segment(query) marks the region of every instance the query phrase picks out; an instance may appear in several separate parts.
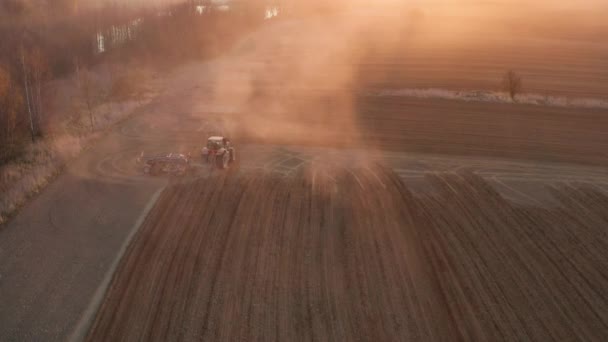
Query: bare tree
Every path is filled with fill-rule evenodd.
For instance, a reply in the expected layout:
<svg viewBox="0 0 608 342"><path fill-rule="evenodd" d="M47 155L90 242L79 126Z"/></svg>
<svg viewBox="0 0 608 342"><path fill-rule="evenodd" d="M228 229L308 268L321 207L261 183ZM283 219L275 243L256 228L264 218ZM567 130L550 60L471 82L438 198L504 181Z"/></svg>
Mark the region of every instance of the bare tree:
<svg viewBox="0 0 608 342"><path fill-rule="evenodd" d="M33 50L28 55L28 64L32 74L33 83L32 90L34 102L34 106L36 114L39 124L43 117L42 100L42 83L47 79L49 72L49 68L45 58L40 50L37 48Z"/></svg>
<svg viewBox="0 0 608 342"><path fill-rule="evenodd" d="M9 155L13 152L17 127L17 120L18 114L23 105L21 93L14 85L11 79L9 72L0 66L0 119L2 119L0 126L4 126L3 138L2 140L0 154L0 162L2 157Z"/></svg>
<svg viewBox="0 0 608 342"><path fill-rule="evenodd" d="M523 82L522 77L518 75L514 70L508 70L503 77L502 85L504 91L508 92L513 101L517 95L522 92L523 88Z"/></svg>
<svg viewBox="0 0 608 342"><path fill-rule="evenodd" d="M30 130L32 142L36 141L35 140L35 132L33 114L31 101L30 96L31 91L29 83L29 77L28 68L26 63L25 54L24 48L22 46L21 51L21 61L23 72L23 79L26 98L27 110L28 110L30 125Z"/></svg>
<svg viewBox="0 0 608 342"><path fill-rule="evenodd" d="M78 13L78 1L74 0L54 0L49 2L49 8L57 15L72 15Z"/></svg>
<svg viewBox="0 0 608 342"><path fill-rule="evenodd" d="M20 0L5 0L0 3L0 8L4 10L11 15L24 15L28 13L31 9L32 5L30 1Z"/></svg>
<svg viewBox="0 0 608 342"><path fill-rule="evenodd" d="M0 67L0 99L4 99L7 95L10 84L10 77L7 71L1 66Z"/></svg>
<svg viewBox="0 0 608 342"><path fill-rule="evenodd" d="M7 102L9 98L10 77L7 71L0 66L0 118L3 119L6 130L4 133L4 139L7 144L1 144L4 146L8 145L12 132L10 125L10 121L11 121L7 112ZM0 153L6 153L4 147Z"/></svg>
<svg viewBox="0 0 608 342"><path fill-rule="evenodd" d="M97 86L90 71L86 69L82 69L79 67L77 67L77 85L88 113L90 124L90 128L93 132L95 128L95 119L93 109L97 102L98 97L97 90L98 92Z"/></svg>

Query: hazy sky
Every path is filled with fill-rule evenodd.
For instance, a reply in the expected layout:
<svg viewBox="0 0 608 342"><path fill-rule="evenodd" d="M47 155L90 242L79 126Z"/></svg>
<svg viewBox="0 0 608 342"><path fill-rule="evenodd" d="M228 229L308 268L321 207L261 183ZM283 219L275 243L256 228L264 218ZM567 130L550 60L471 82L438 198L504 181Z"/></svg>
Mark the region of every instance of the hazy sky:
<svg viewBox="0 0 608 342"><path fill-rule="evenodd" d="M467 5L471 5L478 4L482 6L490 4L499 5L504 5L508 7L528 7L549 6L555 8L559 8L586 9L584 7L608 9L608 0L538 0L534 1L526 0L496 0L492 1L484 0L393 0L376 0L371 3L378 6L384 3L393 4L397 3L422 6L427 5L443 4L456 5L460 4ZM97 5L105 3L115 3L141 5L154 5L181 2L185 0L75 0L82 5L86 4ZM220 4L235 1L249 1L247 0L211 0L212 2ZM306 3L306 0L282 0L285 2L301 2ZM346 2L355 5L358 1L354 0ZM369 0L365 0L360 2L370 4Z"/></svg>

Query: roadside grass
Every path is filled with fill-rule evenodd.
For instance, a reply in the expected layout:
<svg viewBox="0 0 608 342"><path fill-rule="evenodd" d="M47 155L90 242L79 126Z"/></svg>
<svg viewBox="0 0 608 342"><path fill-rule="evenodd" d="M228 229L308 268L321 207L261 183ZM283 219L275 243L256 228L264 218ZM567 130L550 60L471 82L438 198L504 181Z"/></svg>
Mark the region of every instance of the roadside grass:
<svg viewBox="0 0 608 342"><path fill-rule="evenodd" d="M59 113L54 115L49 131L52 133L32 144L28 145L20 156L4 165L0 166L0 225L8 222L29 199L37 195L59 175L69 161L78 156L82 151L90 146L113 126L127 118L139 108L149 103L154 97L158 88L158 82L150 82L148 75L138 69L137 74L137 83L131 82L126 85L124 77L119 78L117 82L99 82L100 93L104 94L104 86L107 91L100 101L92 109L95 120L93 129L90 125L85 124L87 115L83 100L78 94L77 89L71 82L67 82L64 90L55 92L55 98L63 97L54 111Z"/></svg>

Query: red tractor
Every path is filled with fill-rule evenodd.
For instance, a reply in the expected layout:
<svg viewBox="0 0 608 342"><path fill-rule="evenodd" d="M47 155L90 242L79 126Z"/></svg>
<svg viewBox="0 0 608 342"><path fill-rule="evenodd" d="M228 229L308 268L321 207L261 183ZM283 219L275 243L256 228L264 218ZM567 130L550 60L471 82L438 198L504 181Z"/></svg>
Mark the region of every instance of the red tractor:
<svg viewBox="0 0 608 342"><path fill-rule="evenodd" d="M209 163L214 163L214 165L221 169L225 169L229 167L230 164L236 160L235 151L231 145L230 140L224 137L218 136L213 136L208 138L207 145L202 149L201 154L203 161Z"/></svg>

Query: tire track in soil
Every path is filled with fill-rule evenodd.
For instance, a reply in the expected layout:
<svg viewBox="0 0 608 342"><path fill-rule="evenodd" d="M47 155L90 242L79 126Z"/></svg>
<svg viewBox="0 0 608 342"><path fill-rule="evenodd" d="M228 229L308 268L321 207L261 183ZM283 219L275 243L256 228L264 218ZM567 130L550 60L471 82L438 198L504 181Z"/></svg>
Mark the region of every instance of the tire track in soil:
<svg viewBox="0 0 608 342"><path fill-rule="evenodd" d="M87 340L347 340L599 340L608 335L608 298L601 289L608 288L608 278L605 271L607 243L603 229L608 225L608 196L593 189L573 185L550 189L564 205L556 208L517 207L504 199L482 178L468 171L425 176L440 192L414 197L397 175L380 165L349 169L319 164L284 178L268 173L227 173L193 181L177 181L164 192L125 256Z"/></svg>
<svg viewBox="0 0 608 342"><path fill-rule="evenodd" d="M480 302L482 295L495 293L504 297L504 302L497 296L495 302L477 312L487 312L493 319L484 322L486 331L505 326L504 317L499 313L505 306L521 320L506 332L521 332L525 335L498 335L489 339L576 340L599 340L607 334L605 316L608 312L608 303L601 293L607 282L605 278L596 277L593 282L584 282L580 279L593 274L603 267L590 256L581 257L573 261L573 254L563 253L567 249L582 242L569 238L554 242L554 236L575 235L582 230L584 224L575 222L587 216L573 206L564 206L554 210L538 209L523 209L511 206L479 178L466 174L466 183L452 176L439 180L458 190L448 200L426 199L427 203L434 203L426 209L429 213L445 216L437 226L444 235L458 239L450 241L451 258L464 264L465 257L476 249L478 254L468 262L472 264L459 270L460 275L442 283L450 285L471 280L474 288L468 296L471 303ZM594 223L596 232L606 226L606 221L583 220ZM561 193L567 198L573 195L570 188ZM466 269L481 268L481 272L475 275ZM584 203L591 206L594 202L587 199ZM494 290L488 280L494 280ZM471 189L476 189L478 194L471 193ZM449 191L444 184L444 192ZM596 192L595 196L603 196Z"/></svg>

